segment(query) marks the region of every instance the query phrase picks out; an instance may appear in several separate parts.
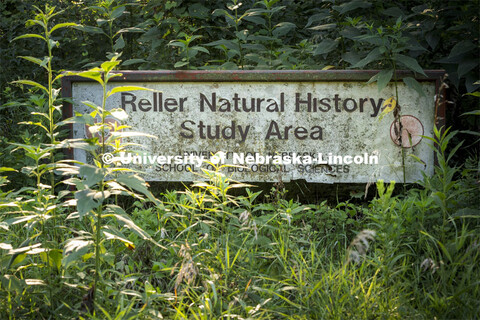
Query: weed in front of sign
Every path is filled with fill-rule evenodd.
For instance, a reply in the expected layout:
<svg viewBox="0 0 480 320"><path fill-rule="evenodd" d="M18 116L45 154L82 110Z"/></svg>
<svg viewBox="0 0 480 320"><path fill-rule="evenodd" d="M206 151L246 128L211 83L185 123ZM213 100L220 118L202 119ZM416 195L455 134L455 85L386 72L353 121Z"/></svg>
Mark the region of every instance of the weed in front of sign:
<svg viewBox="0 0 480 320"><path fill-rule="evenodd" d="M115 226L119 225L131 230L144 240L149 240L160 248L164 248L151 238L149 234L138 227L121 207L109 201L109 197L125 194L138 198L142 198L136 192L141 193L154 203L159 203L148 189L145 181L139 176L124 168L118 168L113 165L106 164L103 157L108 151L119 152L126 148L121 142L121 137L144 136L151 135L134 132L125 132L128 126L107 122L107 117L112 117L120 121L126 120L127 116L126 112L119 108L107 110L106 103L108 98L117 93L135 90L150 90L142 87L130 86L119 86L108 89L109 80L122 75L111 71L121 63L114 57L109 61L102 63L100 67L77 73L67 73L96 81L103 88L102 104L99 106L92 102L84 101L83 103L92 109L91 113L78 115L64 121L64 123L88 124L92 137L80 142L76 141L66 141L69 147L76 147L87 151L93 155L93 164L80 164L78 171L79 178L71 178L68 182L78 190L74 192L77 210L77 217L81 219L88 218L91 223L91 232L69 240L67 245L69 249L65 251L66 268L93 249L94 267L94 281L91 287L92 291L92 306L95 302L98 287L104 285L101 265L108 261L104 240L116 240L122 242L128 248L134 249L135 245ZM71 253L81 251L83 255L75 255ZM100 122L94 122L98 115ZM93 309L88 311L93 313Z"/></svg>
<svg viewBox="0 0 480 320"><path fill-rule="evenodd" d="M378 62L387 67L371 78L368 83L376 82L380 93L386 87L393 77L395 92L395 98L390 98L385 101L380 119L381 119L387 114L393 111L395 126L394 124L395 135L399 139L398 143L401 149L401 153L403 173L403 184L407 183L405 163L406 153L404 145L412 145L411 140L411 136L408 131L409 143L402 141L403 133L403 125L401 119L401 113L400 98L398 92L398 79L397 71L400 65L415 73L419 73L426 76L423 70L416 60L402 53L412 48L411 41L406 35L412 26L406 25L400 16L395 25L384 27L382 26L375 28L373 24L367 25L368 33L357 37L359 41L372 45L373 47L366 57L355 63L352 67L357 68L361 68L373 62ZM421 85L412 77L404 77L402 80L407 86L415 90L421 96L425 96Z"/></svg>

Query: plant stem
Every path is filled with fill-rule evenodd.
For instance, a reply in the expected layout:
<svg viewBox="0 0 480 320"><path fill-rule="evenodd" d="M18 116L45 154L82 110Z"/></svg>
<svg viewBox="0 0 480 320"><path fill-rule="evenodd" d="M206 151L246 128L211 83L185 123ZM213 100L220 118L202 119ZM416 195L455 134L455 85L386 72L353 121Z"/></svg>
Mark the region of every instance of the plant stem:
<svg viewBox="0 0 480 320"><path fill-rule="evenodd" d="M240 67L242 70L244 69L243 56L241 41L237 34L236 36L237 38L239 50L240 60L239 59ZM238 16L238 9L235 9L235 26L236 34L238 33L238 27L239 23ZM237 2L238 1L233 2L236 4Z"/></svg>
<svg viewBox="0 0 480 320"><path fill-rule="evenodd" d="M54 104L53 89L53 74L51 61L52 59L52 46L50 37L50 33L48 29L48 23L49 17L44 17L45 31L45 35L48 51L47 74L48 72L48 101L49 123L49 132L51 148L50 155L50 164L54 166L50 171L50 183L51 187L50 192L52 199L55 199L55 178L54 174L55 166L55 155L53 147L55 143L55 139L54 132L55 128L54 117L54 109L53 102ZM56 227L56 210L54 207L52 211L53 231L53 241L54 247L58 242L57 235L55 225ZM49 270L53 280L53 266L51 267L49 250L46 252L47 264L47 270ZM53 286L49 284L49 288L50 302L53 311ZM45 221L42 222L42 234L44 233ZM37 166L38 168L38 161Z"/></svg>
<svg viewBox="0 0 480 320"><path fill-rule="evenodd" d="M100 245L101 231L102 221L103 207L101 204L97 213L96 229L95 244L95 275L93 293L93 302L95 302L96 297L97 285L99 280L100 268ZM106 95L107 79L103 86L103 93L101 119L101 144L102 156L105 152L105 117L106 99ZM102 198L104 198L104 193L105 181L103 178L100 184L100 190L102 194ZM103 161L99 161L103 172L104 165ZM107 77L105 74L105 80Z"/></svg>
<svg viewBox="0 0 480 320"><path fill-rule="evenodd" d="M406 156L405 151L403 146L402 135L402 130L403 130L401 121L400 108L398 90L398 81L397 74L396 63L394 59L392 59L393 67L394 82L396 99L396 107L398 111L396 115L396 119L394 120L398 123L399 129L399 141L401 150L402 166L403 180L403 184L404 194L406 191L406 177L405 156Z"/></svg>

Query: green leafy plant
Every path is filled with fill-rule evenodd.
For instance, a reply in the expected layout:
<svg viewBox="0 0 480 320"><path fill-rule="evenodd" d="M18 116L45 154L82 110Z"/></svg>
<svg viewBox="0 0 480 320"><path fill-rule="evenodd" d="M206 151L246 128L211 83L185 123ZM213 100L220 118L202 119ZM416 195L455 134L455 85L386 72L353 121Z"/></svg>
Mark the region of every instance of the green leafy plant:
<svg viewBox="0 0 480 320"><path fill-rule="evenodd" d="M24 167L22 171L35 178L35 188L20 189L18 193L27 192L15 201L10 202L8 206L17 209L10 212L14 217L7 220L6 227L24 223L30 231L25 235L27 237L18 248L9 250L12 259L6 267L7 272L14 266L22 263L28 254L39 257L37 261L44 265L49 274L45 278L54 283L54 277L58 271L58 243L63 240L56 230L59 213L63 212L60 197L55 190L58 183L54 172L57 168L56 152L59 147L59 127L56 120L60 117L61 108L58 97L59 89L54 88L55 84L62 76L61 74L56 75L52 67L53 49L60 45L53 37L53 33L62 28L75 26L75 23L67 23L53 24L54 17L61 13L60 11L55 12L55 8L47 5L44 10L36 7L37 15L26 23L30 26L40 26L42 30L39 34L33 33L25 34L13 40L32 38L41 40L46 44L47 54L43 59L29 56L20 57L39 66L45 70L47 77L47 86L31 80L18 80L13 83L34 87L41 92L42 96L32 96L32 100L39 109L30 113L38 119L24 123L38 128L48 142L42 142L42 139L37 140L36 144L20 143L12 144L19 150L34 162L33 166ZM56 304L52 285L49 289L48 303L52 308ZM22 281L17 280L17 289L21 288ZM48 229L53 227L53 231L49 236ZM16 275L12 274L9 279L16 279ZM30 282L23 282L24 287L28 286ZM29 204L34 199L35 204ZM37 281L37 285L44 282ZM14 308L11 303L10 309Z"/></svg>
<svg viewBox="0 0 480 320"><path fill-rule="evenodd" d="M93 164L82 164L79 168L75 166L68 167L67 174L78 174L81 178L71 178L66 182L76 186L75 196L78 218L82 219L85 217L91 220L92 232L84 232L82 236L69 239L65 248L63 263L67 269L75 260L85 256L93 247L94 267L94 281L92 285L92 305L95 300L100 281L102 281L102 264L105 260L104 240L117 240L123 243L128 247L134 248L134 244L124 236L122 232L113 224L108 222L114 221L119 225L131 230L144 240L148 240L159 246L148 234L136 225L121 207L108 201L111 196L123 194L139 197L135 192L143 193L150 201L158 202L148 189L144 180L135 174L124 173L132 170L106 165L102 157L109 151L119 152L123 149L119 144L119 140L123 137L143 135L149 135L122 131L128 127L116 123L111 124L106 121L108 116L123 122L127 117L125 111L119 108L107 109L107 98L119 92L135 90L149 90L143 87L129 86L124 86L108 88L109 82L112 78L119 77L122 73L113 73L112 70L121 63L114 57L109 61L102 63L101 67L82 72L68 74L86 78L96 81L103 88L102 102L100 106L94 103L85 101L86 105L94 110L90 113L65 120L64 123L75 123L88 124L90 132L99 135L85 142L65 141L65 146L81 148L91 153L93 157ZM97 117L101 118L99 122L94 122ZM87 311L93 312L93 308Z"/></svg>
<svg viewBox="0 0 480 320"><path fill-rule="evenodd" d="M169 43L169 46L178 47L180 52L181 61L176 62L174 66L176 68L186 67L189 69L196 69L196 67L192 66L191 61L200 51L209 55L209 51L205 48L201 46L197 45L192 47L190 43L202 36L196 35L190 36L183 34L184 39L178 39Z"/></svg>
<svg viewBox="0 0 480 320"><path fill-rule="evenodd" d="M110 46L109 50L106 54L107 59L110 59L115 56L120 54L126 45L124 34L129 33L143 33L143 29L136 26L124 28L118 28L116 32L114 26L117 20L127 13L126 9L127 5L133 6L134 4L116 4L117 0L98 0L95 4L87 8L96 14L98 18L96 20L97 26L79 25L76 28L85 32L103 36L107 38ZM123 65L127 66L132 64L144 62L146 61L142 59L130 59L123 62ZM92 62L85 65L88 66L98 65L102 62Z"/></svg>

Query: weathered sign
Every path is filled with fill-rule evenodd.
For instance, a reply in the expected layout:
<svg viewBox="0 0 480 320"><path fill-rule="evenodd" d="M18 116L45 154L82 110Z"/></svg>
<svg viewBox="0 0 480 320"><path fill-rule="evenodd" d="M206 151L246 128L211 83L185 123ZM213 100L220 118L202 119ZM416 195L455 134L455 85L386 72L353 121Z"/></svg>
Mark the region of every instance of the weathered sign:
<svg viewBox="0 0 480 320"><path fill-rule="evenodd" d="M158 138L130 138L130 142L140 143L143 148L137 148L129 153L118 153L103 159L109 162L114 161L119 165L129 166L145 172L145 179L153 181L191 181L197 178L194 174L202 168L211 168L208 162L237 165L224 170L236 180L256 182L288 181L298 179L322 183L362 183L379 179L403 181L401 140L405 152L406 182L414 182L420 179L422 169L428 174L433 174L434 155L424 136L432 136L435 116L435 96L441 71L427 71L428 77L419 79L424 95L407 87L402 82L398 83L398 102L401 106L402 126L395 122L393 112L380 116L386 100L395 96L394 84L390 83L382 92L378 92L376 85L365 83L376 71L310 71L304 72L284 71L243 71L231 72L175 71L141 72L125 71L110 86L136 85L154 90L117 93L108 99L107 108L123 108L129 116L126 122L131 131L139 131L154 135ZM98 84L79 77L64 77L64 95L74 97L73 111L83 113L92 111L82 101L101 103L102 89ZM72 129L72 138L85 138L89 130L82 125L75 124ZM80 150L74 150L74 159L86 161L88 157ZM66 116L72 115L72 110L67 109Z"/></svg>

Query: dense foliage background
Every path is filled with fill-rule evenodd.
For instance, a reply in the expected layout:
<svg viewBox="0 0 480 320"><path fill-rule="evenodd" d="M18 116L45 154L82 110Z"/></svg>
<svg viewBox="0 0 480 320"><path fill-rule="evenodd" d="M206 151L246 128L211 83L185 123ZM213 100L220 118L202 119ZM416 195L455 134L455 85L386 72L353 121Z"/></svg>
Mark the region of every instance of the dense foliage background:
<svg viewBox="0 0 480 320"><path fill-rule="evenodd" d="M179 0L129 1L94 0L74 1L28 1L6 0L0 3L0 54L2 69L0 76L0 106L14 101L18 104L0 110L2 120L0 149L5 150L9 141L17 141L32 129L17 123L29 116L30 110L25 95L31 88L20 85L12 85L11 81L21 79L46 80L41 67L32 65L18 57L45 53L45 44L33 39L11 42L14 38L25 33L25 22L33 17L34 7L49 4L64 12L54 18L54 23L73 22L83 25L77 28L61 29L54 37L60 44L54 51L53 65L55 70L79 70L97 65L114 52L121 52L122 69L293 69L352 68L387 69L391 67L385 53L380 60L368 55L373 49L390 44L399 48L401 53L416 60L423 69L443 69L447 71L449 87L448 124L457 129L479 131L479 117L460 115L476 108L479 99L463 94L475 91L480 85L475 83L479 79L478 15L479 1L473 0L461 3L457 1L320 1L245 1L241 2ZM22 163L22 156L5 153L4 165L15 166ZM474 136L464 135L458 137L474 143ZM400 20L401 27L395 27Z"/></svg>
<svg viewBox="0 0 480 320"><path fill-rule="evenodd" d="M237 318L241 319L410 318L475 318L479 316L480 287L479 128L479 1L316 1L270 0L220 1L182 0L122 1L2 0L0 10L0 314L9 318L56 319L87 318L132 319L186 318L201 319ZM97 66L102 69L79 73L103 84L99 71L108 76L113 69L382 69L375 80L380 88L401 68L421 74L423 69L445 69L448 93L441 101L446 104L448 130L436 132L438 164L435 175L395 197L392 184L377 183L377 195L371 202L352 201L304 205L288 199L288 192L277 183L262 202L254 188L229 180L220 173L205 173L209 182L155 196L140 177L123 174L99 162L79 168L62 161L61 147L73 146L87 149L97 160L100 149L121 147L115 127L111 140L97 138L82 142L67 141L62 130L58 75L64 70L86 70ZM103 106L92 106L102 119L97 127L103 138L106 114L122 119L122 112L108 113ZM85 115L69 120L93 125L93 117ZM246 190L239 196L231 196L232 188ZM415 89L415 82L404 81Z"/></svg>

